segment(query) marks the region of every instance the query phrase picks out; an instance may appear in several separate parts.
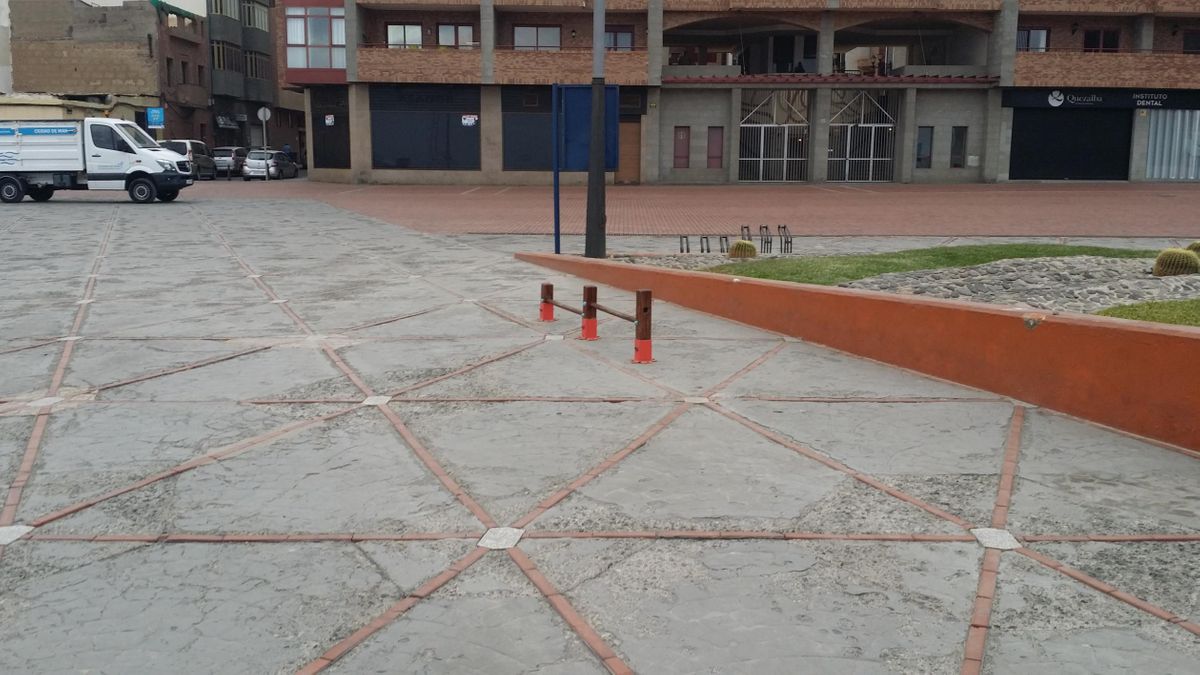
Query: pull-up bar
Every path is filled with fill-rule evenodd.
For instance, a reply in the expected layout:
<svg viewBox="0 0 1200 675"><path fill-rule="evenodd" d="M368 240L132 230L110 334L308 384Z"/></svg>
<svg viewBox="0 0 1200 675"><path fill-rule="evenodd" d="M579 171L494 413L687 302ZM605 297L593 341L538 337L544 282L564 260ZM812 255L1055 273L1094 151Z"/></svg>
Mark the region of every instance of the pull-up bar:
<svg viewBox="0 0 1200 675"><path fill-rule="evenodd" d="M555 300L553 285L545 282L541 287L541 298L539 317L541 321L555 321L554 308L557 307L581 316L581 339L590 341L599 339L597 312L601 312L634 324L635 330L634 363L645 364L653 361L652 350L652 295L650 290L638 290L635 294L635 311L631 315L598 303L598 287L589 285L583 287L583 304L580 310Z"/></svg>

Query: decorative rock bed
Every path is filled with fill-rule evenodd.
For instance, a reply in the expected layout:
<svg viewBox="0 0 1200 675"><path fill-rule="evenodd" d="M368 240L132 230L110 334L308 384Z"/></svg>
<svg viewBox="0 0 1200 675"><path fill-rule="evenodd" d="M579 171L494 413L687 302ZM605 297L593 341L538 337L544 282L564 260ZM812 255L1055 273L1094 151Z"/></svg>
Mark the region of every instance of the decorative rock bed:
<svg viewBox="0 0 1200 675"><path fill-rule="evenodd" d="M843 287L991 303L1048 310L1090 313L1113 306L1163 300L1186 300L1200 297L1200 275L1153 277L1150 272L1154 259L1125 259L1088 256L1002 260L972 267L939 269L887 274L842 284ZM728 257L720 254L685 254L653 256L615 256L616 261L687 270L701 270L729 262ZM781 256L761 256L760 259Z"/></svg>

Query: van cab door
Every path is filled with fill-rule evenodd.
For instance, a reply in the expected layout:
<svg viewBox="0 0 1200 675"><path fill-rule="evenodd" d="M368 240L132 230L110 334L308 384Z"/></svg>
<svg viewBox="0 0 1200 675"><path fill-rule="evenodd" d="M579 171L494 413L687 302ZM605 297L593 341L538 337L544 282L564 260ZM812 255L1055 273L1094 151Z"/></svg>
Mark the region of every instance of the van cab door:
<svg viewBox="0 0 1200 675"><path fill-rule="evenodd" d="M88 180L88 189L99 190L124 190L126 176L136 157L132 148L112 126L101 122L90 122L88 126L85 143Z"/></svg>

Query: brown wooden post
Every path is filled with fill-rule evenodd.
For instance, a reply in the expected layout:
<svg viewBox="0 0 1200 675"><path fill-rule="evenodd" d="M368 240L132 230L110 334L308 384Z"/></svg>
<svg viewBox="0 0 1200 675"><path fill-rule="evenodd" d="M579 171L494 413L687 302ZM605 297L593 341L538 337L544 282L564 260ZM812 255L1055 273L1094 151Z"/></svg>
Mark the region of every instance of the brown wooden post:
<svg viewBox="0 0 1200 675"><path fill-rule="evenodd" d="M598 297L597 287L589 285L583 288L582 326L581 339L590 341L598 339L598 327L596 306Z"/></svg>
<svg viewBox="0 0 1200 675"><path fill-rule="evenodd" d="M652 295L650 290L643 289L636 291L635 326L635 345L633 362L640 364L651 363L653 359L652 350Z"/></svg>
<svg viewBox="0 0 1200 675"><path fill-rule="evenodd" d="M544 282L541 286L541 300L539 312L539 320L545 322L555 321L553 299L554 301L554 291L553 284Z"/></svg>

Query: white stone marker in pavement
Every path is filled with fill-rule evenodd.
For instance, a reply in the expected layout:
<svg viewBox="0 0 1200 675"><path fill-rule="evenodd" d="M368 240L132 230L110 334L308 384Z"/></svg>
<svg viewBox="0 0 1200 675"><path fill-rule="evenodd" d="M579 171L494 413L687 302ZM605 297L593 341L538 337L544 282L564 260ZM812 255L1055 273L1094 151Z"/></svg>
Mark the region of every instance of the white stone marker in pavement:
<svg viewBox="0 0 1200 675"><path fill-rule="evenodd" d="M494 550L509 549L515 547L523 535L526 530L507 527L498 527L489 529L478 542L478 546Z"/></svg>
<svg viewBox="0 0 1200 675"><path fill-rule="evenodd" d="M1018 540L1008 531L1003 529L987 528L970 529L971 534L974 535L979 543L986 548L1005 550L1014 550L1022 547Z"/></svg>

